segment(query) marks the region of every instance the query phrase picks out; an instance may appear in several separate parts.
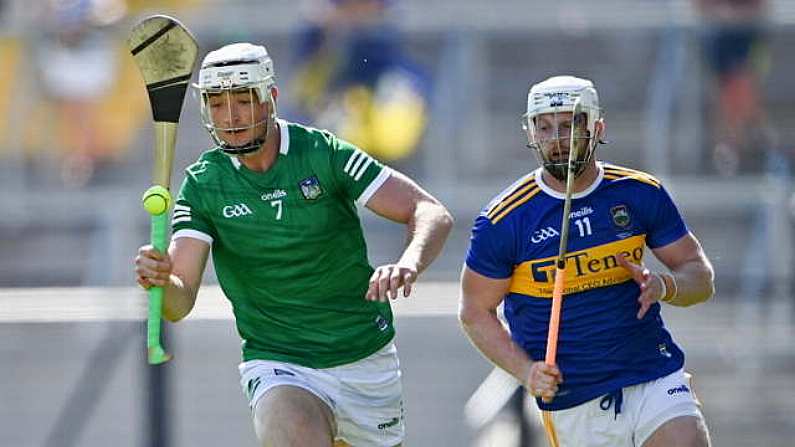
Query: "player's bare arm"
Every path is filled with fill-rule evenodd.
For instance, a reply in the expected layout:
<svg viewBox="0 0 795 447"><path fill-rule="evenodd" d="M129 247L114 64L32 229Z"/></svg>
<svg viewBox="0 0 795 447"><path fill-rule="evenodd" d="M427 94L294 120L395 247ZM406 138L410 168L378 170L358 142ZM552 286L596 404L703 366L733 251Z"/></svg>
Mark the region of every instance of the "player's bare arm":
<svg viewBox="0 0 795 447"><path fill-rule="evenodd" d="M632 264L619 256L619 263L630 271L642 290L638 300L641 306L637 318L642 318L654 302L661 301L677 306L688 306L707 301L714 293L714 271L699 242L690 232L678 240L670 244L652 250L655 255L671 272L652 272L643 266Z"/></svg>
<svg viewBox="0 0 795 447"><path fill-rule="evenodd" d="M395 171L370 199L366 205L370 210L383 217L396 222L406 224L407 228L407 246L397 263L379 266L371 276L366 299L382 301L398 298L399 290L403 287L403 296L408 298L419 273L425 270L441 251L453 224L453 217L441 203L404 174Z"/></svg>
<svg viewBox="0 0 795 447"><path fill-rule="evenodd" d="M191 238L179 238L172 241L167 254L161 254L150 245L141 247L135 260L137 279L138 284L142 287L160 286L164 287L164 295L163 312L166 319L173 322L181 320L190 312L194 305L209 252L209 245L203 241Z"/></svg>
<svg viewBox="0 0 795 447"><path fill-rule="evenodd" d="M534 361L528 357L525 351L512 340L509 333L497 317L497 309L509 289L511 279L493 279L480 274L464 266L461 281L461 296L459 310L459 318L466 334L479 351L492 362L512 375L525 386L530 394L547 399L553 398L563 378L556 365L547 365L542 361Z"/></svg>
<svg viewBox="0 0 795 447"><path fill-rule="evenodd" d="M656 257L670 269L675 281L673 294L670 299L666 301L670 304L680 306L688 306L706 301L714 294L714 270L703 250L700 243L692 233L688 233L677 241L665 246L653 250Z"/></svg>

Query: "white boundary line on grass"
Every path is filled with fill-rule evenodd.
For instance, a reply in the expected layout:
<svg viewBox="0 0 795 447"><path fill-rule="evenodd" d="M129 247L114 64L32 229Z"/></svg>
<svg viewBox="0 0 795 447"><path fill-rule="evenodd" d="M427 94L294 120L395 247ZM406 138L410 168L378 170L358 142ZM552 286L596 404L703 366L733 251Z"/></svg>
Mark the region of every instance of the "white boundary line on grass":
<svg viewBox="0 0 795 447"><path fill-rule="evenodd" d="M15 322L60 322L145 320L146 316L146 295L143 290L135 287L117 287L115 288L16 288L0 289L0 323ZM392 302L394 313L399 316L412 316L455 315L457 311L457 282L420 282L411 297L407 298L402 297ZM187 320L231 320L233 317L230 304L217 285L202 286L196 304Z"/></svg>

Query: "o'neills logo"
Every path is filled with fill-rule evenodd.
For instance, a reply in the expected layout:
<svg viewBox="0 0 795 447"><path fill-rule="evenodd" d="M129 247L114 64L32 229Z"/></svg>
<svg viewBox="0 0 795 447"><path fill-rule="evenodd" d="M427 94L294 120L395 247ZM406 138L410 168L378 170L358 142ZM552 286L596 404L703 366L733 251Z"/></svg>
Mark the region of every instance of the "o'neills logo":
<svg viewBox="0 0 795 447"><path fill-rule="evenodd" d="M574 220L575 219L584 217L593 214L594 212L593 208L589 206L585 206L575 211L570 212L570 219Z"/></svg>
<svg viewBox="0 0 795 447"><path fill-rule="evenodd" d="M688 387L686 385L682 384L680 386L666 390L668 395L673 395L679 393L689 393L690 391Z"/></svg>
<svg viewBox="0 0 795 447"><path fill-rule="evenodd" d="M287 196L287 192L282 189L276 189L271 191L263 193L261 196L261 200L266 201L275 200L280 199Z"/></svg>

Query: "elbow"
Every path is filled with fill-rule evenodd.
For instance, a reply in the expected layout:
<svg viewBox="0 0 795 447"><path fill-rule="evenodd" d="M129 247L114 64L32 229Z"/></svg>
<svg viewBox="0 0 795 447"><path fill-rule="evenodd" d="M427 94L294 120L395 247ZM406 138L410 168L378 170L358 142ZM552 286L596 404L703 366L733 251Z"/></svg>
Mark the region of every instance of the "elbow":
<svg viewBox="0 0 795 447"><path fill-rule="evenodd" d="M461 305L458 312L458 317L459 323L463 330L467 333L471 332L473 327L477 326L478 322L483 319L483 313L469 306Z"/></svg>
<svg viewBox="0 0 795 447"><path fill-rule="evenodd" d="M454 217L447 208L440 204L441 212L439 220L440 224L439 223L440 227L444 230L445 234L449 234L454 226Z"/></svg>
<svg viewBox="0 0 795 447"><path fill-rule="evenodd" d="M195 303L195 296L191 295L185 299L164 299L162 310L162 314L163 318L172 323L178 322L184 319L191 311Z"/></svg>
<svg viewBox="0 0 795 447"><path fill-rule="evenodd" d="M166 289L163 297L162 312L162 316L168 321L174 323L181 321L190 313L195 304L198 288L198 286L192 287L188 286L189 283L185 281L181 275L175 274L171 274L171 285Z"/></svg>
<svg viewBox="0 0 795 447"><path fill-rule="evenodd" d="M680 307L687 307L709 301L715 295L715 274L712 265L706 260L699 265L692 269L688 275L688 279L685 283L685 290L678 290L677 295L679 296L675 300Z"/></svg>
<svg viewBox="0 0 795 447"><path fill-rule="evenodd" d="M164 308L163 313L163 318L172 323L176 323L182 320L187 316L187 312L180 312L170 311Z"/></svg>
<svg viewBox="0 0 795 447"><path fill-rule="evenodd" d="M445 240L449 235L454 225L454 219L452 213L441 203L437 201L434 201L433 205L434 224L439 234L444 235Z"/></svg>
<svg viewBox="0 0 795 447"><path fill-rule="evenodd" d="M465 309L462 305L458 311L458 321L462 328L466 328L471 322L471 317L469 313Z"/></svg>
<svg viewBox="0 0 795 447"><path fill-rule="evenodd" d="M176 323L184 319L186 315L164 315L164 318L171 323Z"/></svg>
<svg viewBox="0 0 795 447"><path fill-rule="evenodd" d="M703 301L705 302L710 300L714 296L716 291L714 281L714 279L710 279L708 283L704 299Z"/></svg>
<svg viewBox="0 0 795 447"><path fill-rule="evenodd" d="M714 295L715 297L715 283L711 280L707 285L706 289L704 293L703 297L699 303L705 303L710 300L711 300Z"/></svg>
<svg viewBox="0 0 795 447"><path fill-rule="evenodd" d="M450 232L454 224L454 219L451 212L440 202L435 199L427 200L424 204L419 205L415 211L415 217L422 214L425 214L426 218L433 216L432 218L435 224L438 228L446 233Z"/></svg>
<svg viewBox="0 0 795 447"><path fill-rule="evenodd" d="M465 313L459 311L458 319L459 321L459 325L461 329L466 336L471 338L471 334L476 331L474 330L475 324L475 320L469 314Z"/></svg>
<svg viewBox="0 0 795 447"><path fill-rule="evenodd" d="M688 307L704 303L710 300L714 295L714 285L710 283L700 294L695 295L691 295L690 299L686 298L680 301L680 307Z"/></svg>
<svg viewBox="0 0 795 447"><path fill-rule="evenodd" d="M714 295L716 291L715 286L715 275L714 270L711 265L708 265L705 274L705 290L703 302L710 300Z"/></svg>
<svg viewBox="0 0 795 447"><path fill-rule="evenodd" d="M419 220L420 216L424 216L426 220L431 219L441 228L449 230L453 227L454 219L452 213L436 198L430 197L420 201L415 205L414 214L414 219Z"/></svg>
<svg viewBox="0 0 795 447"><path fill-rule="evenodd" d="M689 307L698 304L704 303L710 300L714 296L715 292L714 278L710 271L710 274L704 276L699 287L688 294L686 294L678 299L679 304L678 305L682 307Z"/></svg>

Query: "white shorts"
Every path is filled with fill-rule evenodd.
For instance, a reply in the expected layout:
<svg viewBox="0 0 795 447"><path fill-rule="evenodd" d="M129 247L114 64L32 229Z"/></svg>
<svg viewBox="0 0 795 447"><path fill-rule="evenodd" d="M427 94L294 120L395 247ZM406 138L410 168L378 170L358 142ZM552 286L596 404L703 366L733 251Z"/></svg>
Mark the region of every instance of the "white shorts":
<svg viewBox="0 0 795 447"><path fill-rule="evenodd" d="M366 358L353 363L325 369L313 369L290 363L264 360L251 360L240 364L241 385L253 412L259 399L271 388L282 385L296 386L311 392L328 405L334 415L336 426L336 440L341 440L353 446L394 446L403 442L405 432L401 374L395 344L391 342L382 349Z"/></svg>
<svg viewBox="0 0 795 447"><path fill-rule="evenodd" d="M640 447L665 422L680 416L694 416L703 419L699 403L692 391L690 375L679 370L671 374L652 381L623 388L623 401L620 413L616 413L615 402L603 396L568 409L553 411L540 411L541 417L551 447Z"/></svg>

